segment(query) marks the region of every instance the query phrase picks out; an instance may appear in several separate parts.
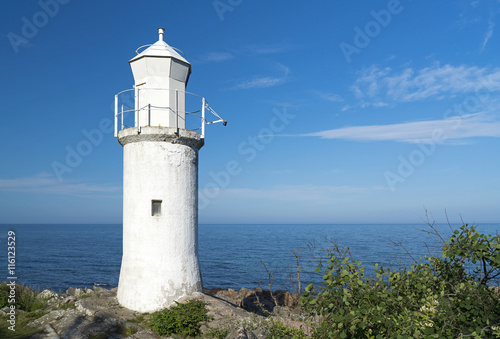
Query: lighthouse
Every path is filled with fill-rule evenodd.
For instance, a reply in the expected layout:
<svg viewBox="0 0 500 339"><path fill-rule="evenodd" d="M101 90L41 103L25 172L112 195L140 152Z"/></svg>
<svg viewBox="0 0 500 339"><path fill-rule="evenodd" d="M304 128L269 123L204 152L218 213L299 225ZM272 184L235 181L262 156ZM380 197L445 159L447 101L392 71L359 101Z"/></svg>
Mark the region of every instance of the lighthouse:
<svg viewBox="0 0 500 339"><path fill-rule="evenodd" d="M198 152L204 144L206 125L218 122L226 124L207 103L204 97L185 92L191 72L191 66L180 51L168 45L164 40L165 29L158 28L159 39L156 43L140 47L136 52L136 56L129 61L135 82L133 88L118 93L115 97L115 136L123 147L123 254L117 296L119 303L123 306L139 312L151 312L170 306L178 299L202 291L203 287L198 255ZM206 115L215 116L214 122L207 120ZM192 103L193 110L186 110L190 99Z"/></svg>

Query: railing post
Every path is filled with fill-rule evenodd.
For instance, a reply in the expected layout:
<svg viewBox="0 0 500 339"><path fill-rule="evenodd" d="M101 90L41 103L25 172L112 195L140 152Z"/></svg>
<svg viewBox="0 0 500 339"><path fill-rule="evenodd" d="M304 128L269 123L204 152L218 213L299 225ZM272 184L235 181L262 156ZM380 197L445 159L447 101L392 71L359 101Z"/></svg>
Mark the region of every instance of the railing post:
<svg viewBox="0 0 500 339"><path fill-rule="evenodd" d="M148 104L148 118L147 125L150 126L151 126L151 104Z"/></svg>
<svg viewBox="0 0 500 339"><path fill-rule="evenodd" d="M120 130L124 128L124 105L121 105L121 126Z"/></svg>
<svg viewBox="0 0 500 339"><path fill-rule="evenodd" d="M204 96L202 99L202 121L201 130L202 138L206 137L205 136L205 110L206 102Z"/></svg>
<svg viewBox="0 0 500 339"><path fill-rule="evenodd" d="M118 111L118 95L115 95L115 116L114 121L115 125L114 128L114 137L117 137L118 129L118 125L117 127L118 121L118 115L117 117Z"/></svg>
<svg viewBox="0 0 500 339"><path fill-rule="evenodd" d="M179 126L178 121L179 117L178 106L178 91L176 88L176 128L177 136L179 136Z"/></svg>
<svg viewBox="0 0 500 339"><path fill-rule="evenodd" d="M139 88L137 85L135 88L135 123L134 127L139 127Z"/></svg>

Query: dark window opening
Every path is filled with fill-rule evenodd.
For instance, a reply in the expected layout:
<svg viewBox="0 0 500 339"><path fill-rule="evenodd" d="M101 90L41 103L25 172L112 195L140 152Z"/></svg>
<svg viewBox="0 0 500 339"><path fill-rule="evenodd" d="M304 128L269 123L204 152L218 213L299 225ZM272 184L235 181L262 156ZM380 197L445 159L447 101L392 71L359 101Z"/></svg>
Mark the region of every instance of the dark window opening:
<svg viewBox="0 0 500 339"><path fill-rule="evenodd" d="M160 200L152 200L152 216L161 216L161 207L162 201Z"/></svg>

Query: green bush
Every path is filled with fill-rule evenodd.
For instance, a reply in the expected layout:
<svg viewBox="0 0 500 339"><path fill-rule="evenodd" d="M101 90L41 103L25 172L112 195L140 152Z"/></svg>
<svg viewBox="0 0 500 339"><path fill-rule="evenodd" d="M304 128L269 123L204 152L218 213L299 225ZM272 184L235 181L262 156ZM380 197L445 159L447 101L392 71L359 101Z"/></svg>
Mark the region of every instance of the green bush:
<svg viewBox="0 0 500 339"><path fill-rule="evenodd" d="M15 304L16 308L27 312L31 312L43 309L47 306L46 300L37 297L38 293L34 291L26 286L15 284ZM11 290L10 286L6 282L2 282L0 285L0 308L12 305L9 302L9 294Z"/></svg>
<svg viewBox="0 0 500 339"><path fill-rule="evenodd" d="M211 320L206 314L208 312L203 302L195 300L191 300L184 304L176 303L177 305L167 309L154 313L151 318L149 325L155 332L161 335L169 336L173 334L177 334L183 336L183 337L190 336L194 337L200 334L200 330L201 322Z"/></svg>
<svg viewBox="0 0 500 339"><path fill-rule="evenodd" d="M214 328L209 329L205 334L206 337L210 338L221 339L225 339L227 336L231 331L231 327L227 326L226 327L222 327Z"/></svg>
<svg viewBox="0 0 500 339"><path fill-rule="evenodd" d="M290 328L283 324L280 319L276 319L278 320L273 320L269 326L267 326L267 338L272 339L306 339L307 337L304 332L300 329L294 328Z"/></svg>
<svg viewBox="0 0 500 339"><path fill-rule="evenodd" d="M443 256L456 260L465 264L468 262L477 265L472 273L475 280L479 281L481 285L486 285L500 276L500 249L499 236L492 237L491 235L486 236L477 232L475 226L465 225L461 226L460 230L455 230L453 234L443 248Z"/></svg>
<svg viewBox="0 0 500 339"><path fill-rule="evenodd" d="M477 233L474 227L465 225L443 245L442 258L426 257L423 263L415 263L408 269L388 269L375 265L374 275L366 275L362 263L352 259L348 249L337 248L329 253L326 267L319 266L316 272L322 272L324 281L321 287L315 288L313 284L309 284L301 300L301 307L321 317L321 321L316 329L315 338L457 338L465 336L477 338L500 337L500 332L497 327L500 323L500 303L494 291L486 286L486 282L494 276L500 267L498 259L498 237L485 236ZM480 263L474 272L468 273L464 267L467 262Z"/></svg>

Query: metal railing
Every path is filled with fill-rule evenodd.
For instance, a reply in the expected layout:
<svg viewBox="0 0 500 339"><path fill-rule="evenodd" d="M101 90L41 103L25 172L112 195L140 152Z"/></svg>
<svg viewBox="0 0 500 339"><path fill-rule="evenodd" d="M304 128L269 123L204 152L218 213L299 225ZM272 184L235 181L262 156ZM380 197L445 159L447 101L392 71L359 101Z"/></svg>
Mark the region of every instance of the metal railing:
<svg viewBox="0 0 500 339"><path fill-rule="evenodd" d="M183 126L187 129L199 132L204 139L205 135L205 126L208 125L221 122L226 125L227 121L222 119L208 104L205 98L192 93L173 89L151 88L141 88L139 84L133 88L122 91L115 95L114 135L116 138L120 130L132 127L138 127L140 133L140 128L146 126L151 126L151 117L152 111L160 111L165 114L169 115L174 114L176 132L179 133L179 119L184 119ZM170 96L171 92L175 92L173 103L168 107L154 106L149 103L140 107L139 95L143 91L164 91L161 95ZM184 97L184 109L179 110L179 99L182 94ZM188 117L193 118L200 121L197 123L190 123L188 127ZM214 120L208 120L206 116L208 114L217 118Z"/></svg>

